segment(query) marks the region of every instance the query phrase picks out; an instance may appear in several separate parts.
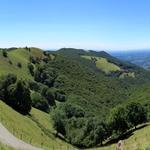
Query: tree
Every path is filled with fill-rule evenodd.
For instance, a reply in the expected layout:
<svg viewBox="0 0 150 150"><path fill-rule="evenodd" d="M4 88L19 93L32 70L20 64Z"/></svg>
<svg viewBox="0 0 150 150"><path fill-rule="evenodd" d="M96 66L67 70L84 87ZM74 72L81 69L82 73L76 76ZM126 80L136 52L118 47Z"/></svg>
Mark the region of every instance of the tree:
<svg viewBox="0 0 150 150"><path fill-rule="evenodd" d="M19 80L15 85L11 85L8 89L9 95L7 102L9 105L19 112L25 115L29 113L31 109L31 104L32 104L31 102L30 91L25 82L21 80Z"/></svg>
<svg viewBox="0 0 150 150"><path fill-rule="evenodd" d="M37 92L34 92L31 94L32 106L45 112L49 112L49 105L47 101L41 94Z"/></svg>
<svg viewBox="0 0 150 150"><path fill-rule="evenodd" d="M55 93L55 99L60 102L65 102L66 100L66 96L65 92L64 92L61 90L56 90Z"/></svg>
<svg viewBox="0 0 150 150"><path fill-rule="evenodd" d="M8 87L12 84L16 83L17 79L16 75L12 74L8 74L8 75L1 77L0 84L0 99L6 102L8 98L9 92L8 91Z"/></svg>
<svg viewBox="0 0 150 150"><path fill-rule="evenodd" d="M55 102L55 89L53 88L49 88L49 87L44 85L43 87L42 85L41 91L41 95L45 98L46 98L50 106L55 106L56 105Z"/></svg>
<svg viewBox="0 0 150 150"><path fill-rule="evenodd" d="M40 59L38 57L30 56L29 59L30 62L34 64L38 64L40 61Z"/></svg>
<svg viewBox="0 0 150 150"><path fill-rule="evenodd" d="M128 104L127 107L127 114L128 122L132 124L131 125L135 127L135 129L137 125L140 124L145 123L147 120L147 113L144 107L139 103L131 102L133 103Z"/></svg>
<svg viewBox="0 0 150 150"><path fill-rule="evenodd" d="M102 142L107 138L107 127L106 123L98 118L89 118L86 123L83 130L84 130L85 134L84 132L84 138L83 140L84 146L88 147L90 146L94 146L100 143L102 146Z"/></svg>
<svg viewBox="0 0 150 150"><path fill-rule="evenodd" d="M39 65L37 69L35 71L34 77L35 81L40 82L50 87L53 87L54 82L57 76L55 69L52 68L46 65Z"/></svg>
<svg viewBox="0 0 150 150"><path fill-rule="evenodd" d="M53 122L53 126L56 131L56 135L57 137L58 133L62 133L60 134L65 135L66 134L65 127L65 115L62 111L57 108L53 111L52 116Z"/></svg>
<svg viewBox="0 0 150 150"><path fill-rule="evenodd" d="M43 85L43 84L35 82L37 81L29 80L28 82L30 90L34 91L39 92L41 88Z"/></svg>
<svg viewBox="0 0 150 150"><path fill-rule="evenodd" d="M34 66L30 63L28 63L28 68L32 76L34 75Z"/></svg>
<svg viewBox="0 0 150 150"><path fill-rule="evenodd" d="M4 48L2 52L2 53L4 57L8 57L8 54L6 50Z"/></svg>
<svg viewBox="0 0 150 150"><path fill-rule="evenodd" d="M100 143L102 146L103 143L102 142L106 139L107 139L109 135L108 132L108 128L106 122L97 120L97 122L95 122L95 129L94 133L95 137L94 140L95 138L95 144L96 144Z"/></svg>
<svg viewBox="0 0 150 150"><path fill-rule="evenodd" d="M66 117L69 118L76 117L77 118L86 116L85 115L85 113L83 109L77 105L74 105L69 103L65 103L64 105L63 103L61 110L62 108L63 112L65 112Z"/></svg>
<svg viewBox="0 0 150 150"><path fill-rule="evenodd" d="M54 87L59 88L64 86L67 81L68 83L68 78L64 75L58 75L56 79L55 78Z"/></svg>
<svg viewBox="0 0 150 150"><path fill-rule="evenodd" d="M53 90L49 89L48 89L45 94L45 98L47 99L50 106L55 106L56 105L55 102L55 94Z"/></svg>
<svg viewBox="0 0 150 150"><path fill-rule="evenodd" d="M120 106L119 106L115 108L111 111L109 119L109 123L112 131L114 131L117 136L120 135L125 132L129 129L129 125L127 121L127 114L125 108L124 108Z"/></svg>

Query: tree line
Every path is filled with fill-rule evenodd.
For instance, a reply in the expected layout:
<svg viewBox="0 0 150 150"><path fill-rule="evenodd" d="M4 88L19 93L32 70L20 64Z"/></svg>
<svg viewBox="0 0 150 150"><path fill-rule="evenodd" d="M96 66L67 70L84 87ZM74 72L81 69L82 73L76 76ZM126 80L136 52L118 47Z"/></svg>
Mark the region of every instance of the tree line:
<svg viewBox="0 0 150 150"><path fill-rule="evenodd" d="M132 102L124 106L118 106L111 110L109 116L106 116L106 119L102 119L98 117L87 116L83 109L76 105L75 105L68 103L63 104L56 108L53 112L52 118L53 118L54 123L53 125L57 132L55 133L57 137L60 133L64 136L66 140L72 144L81 148L94 146L98 144L102 145L105 140L109 138L110 139L118 138L119 137L125 133L131 128L135 128L140 124L147 122L147 113L144 107L139 103Z"/></svg>

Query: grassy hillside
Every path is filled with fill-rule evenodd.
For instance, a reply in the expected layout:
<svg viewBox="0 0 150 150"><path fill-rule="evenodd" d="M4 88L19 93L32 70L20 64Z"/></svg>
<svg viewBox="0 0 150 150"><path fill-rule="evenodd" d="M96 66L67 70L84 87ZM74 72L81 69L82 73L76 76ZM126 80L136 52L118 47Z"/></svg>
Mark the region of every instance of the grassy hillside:
<svg viewBox="0 0 150 150"><path fill-rule="evenodd" d="M148 74L149 74L148 72L136 65L122 60L120 60L110 55L104 51L91 51L93 50L86 51L82 49L64 48L59 50L56 52L52 52L54 53L62 55L67 57L67 59L69 58L76 61L81 62L79 63L85 66L89 69L89 68L93 70L95 71L93 72L98 72L101 70L105 72L108 72L109 70L109 76L114 77L120 77L121 79L128 78L136 78L134 77L140 78L139 82L144 79L144 80L148 79L148 80L150 79ZM96 58L105 58L100 61L99 60L95 62L94 58L91 62L91 57ZM83 56L87 58L88 56L88 59L83 58ZM111 69L113 71L110 73ZM51 51L50 53L52 53ZM138 82L137 80L136 82Z"/></svg>
<svg viewBox="0 0 150 150"><path fill-rule="evenodd" d="M14 150L14 149L0 143L0 150Z"/></svg>
<svg viewBox="0 0 150 150"><path fill-rule="evenodd" d="M56 149L60 149L67 150L67 148L71 149L75 149L73 147L63 141L62 141L54 136L55 131L54 130L52 127L50 118L49 114L47 114L38 110L33 108L30 117L21 115L5 104L1 101L0 102L0 118L3 125L12 133L17 137L28 143L30 143L35 146L44 148L45 149L49 150L54 148L56 150Z"/></svg>
<svg viewBox="0 0 150 150"><path fill-rule="evenodd" d="M103 71L108 74L109 73L113 71L119 71L120 69L120 67L112 63L108 62L109 61L105 58L99 57L85 56L80 56L86 59L93 60L91 59L95 59L96 66L97 68L102 70Z"/></svg>
<svg viewBox="0 0 150 150"><path fill-rule="evenodd" d="M18 49L8 50L8 57L4 57L2 53L2 50L0 50L0 75L5 75L9 73L13 73L17 75L19 78L28 79L32 79L32 77L30 73L29 72L27 65L28 65L30 56L32 56L39 57L39 58L43 56L43 54L42 50L35 48L30 48L30 52L28 49L22 48L16 48ZM19 63L21 63L22 67L20 68L16 65Z"/></svg>

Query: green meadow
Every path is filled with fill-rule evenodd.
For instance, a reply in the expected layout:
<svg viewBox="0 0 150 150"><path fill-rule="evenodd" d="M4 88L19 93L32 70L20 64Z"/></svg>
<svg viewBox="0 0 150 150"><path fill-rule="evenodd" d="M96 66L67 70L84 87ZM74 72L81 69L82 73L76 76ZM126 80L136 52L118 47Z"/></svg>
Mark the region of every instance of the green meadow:
<svg viewBox="0 0 150 150"><path fill-rule="evenodd" d="M120 67L112 63L108 62L109 61L105 58L101 57L85 56L80 56L86 59L92 60L94 57L96 65L96 66L99 70L100 69L106 73L109 73L115 71L119 71L120 69Z"/></svg>
<svg viewBox="0 0 150 150"><path fill-rule="evenodd" d="M2 52L1 50L0 53L0 75L5 75L9 73L13 73L17 75L20 78L27 79L31 79L33 78L29 72L27 65L28 65L30 56L42 57L43 53L42 50L35 48L30 48L30 51L29 51L24 48L16 48L18 49L8 51L8 57L3 57ZM19 63L21 63L22 67L20 68L16 65Z"/></svg>

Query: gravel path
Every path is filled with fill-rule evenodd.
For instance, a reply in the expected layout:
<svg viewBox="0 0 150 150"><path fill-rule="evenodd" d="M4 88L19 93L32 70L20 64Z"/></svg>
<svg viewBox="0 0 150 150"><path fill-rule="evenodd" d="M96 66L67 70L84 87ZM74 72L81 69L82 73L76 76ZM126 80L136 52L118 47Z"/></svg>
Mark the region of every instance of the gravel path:
<svg viewBox="0 0 150 150"><path fill-rule="evenodd" d="M31 145L26 143L12 135L0 122L0 141L1 143L9 146L16 149L21 150L44 150L40 148L37 148Z"/></svg>

